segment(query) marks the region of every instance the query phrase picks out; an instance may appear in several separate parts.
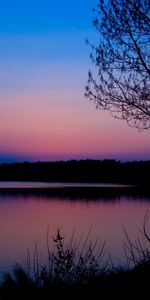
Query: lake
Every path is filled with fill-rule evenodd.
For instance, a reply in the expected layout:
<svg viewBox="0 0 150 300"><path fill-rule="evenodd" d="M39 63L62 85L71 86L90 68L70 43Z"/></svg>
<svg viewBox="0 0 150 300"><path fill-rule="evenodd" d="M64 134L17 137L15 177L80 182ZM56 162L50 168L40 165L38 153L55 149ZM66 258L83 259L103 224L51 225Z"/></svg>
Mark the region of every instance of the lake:
<svg viewBox="0 0 150 300"><path fill-rule="evenodd" d="M131 238L134 239L141 236L140 231L146 211L150 211L150 195L136 192L132 192L128 190L128 186L111 185L81 184L46 183L0 182L0 272L9 270L15 262L21 262L26 258L27 248L32 252L37 242L41 256L45 254L47 230L49 230L49 235L50 245L52 248L53 238L59 227L64 237L68 240L74 231L75 239L85 238L90 229L90 239L94 241L98 236L100 241L106 241L106 248L111 254L113 261L118 264L125 263L125 259L122 242L125 238L123 228L124 224Z"/></svg>

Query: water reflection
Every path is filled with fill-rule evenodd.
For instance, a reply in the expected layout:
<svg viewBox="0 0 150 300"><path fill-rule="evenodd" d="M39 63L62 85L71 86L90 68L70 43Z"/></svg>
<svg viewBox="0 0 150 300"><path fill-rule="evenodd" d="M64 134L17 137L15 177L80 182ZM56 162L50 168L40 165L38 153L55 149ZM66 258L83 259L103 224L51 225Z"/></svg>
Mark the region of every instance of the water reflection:
<svg viewBox="0 0 150 300"><path fill-rule="evenodd" d="M126 191L122 191L114 190L107 193L101 190L95 192L91 191L80 191L80 193L73 191L71 197L71 190L64 190L60 195L60 190L56 192L44 189L44 190L10 190L0 191L0 271L8 269L10 265L24 257L27 249L33 249L36 240L39 244L39 247L43 253L46 246L46 233L49 225L50 239L51 242L58 226L61 228L65 238L69 238L75 229L76 238L80 237L81 233L85 236L92 225L91 235L91 239L96 239L97 235L103 242L105 239L107 247L111 253L112 257L116 262L124 260L124 255L122 247L123 233L122 223L126 227L132 239L135 239L139 234L139 230L142 226L142 224L146 210L150 211L150 196L147 194L130 193Z"/></svg>
<svg viewBox="0 0 150 300"><path fill-rule="evenodd" d="M150 192L148 188L144 187L137 186L113 185L107 185L103 184L101 185L95 184L97 185L81 184L61 184L55 183L49 184L51 183L45 183L45 187L41 187L41 183L30 183L24 182L20 183L15 186L16 182L3 182L5 183L0 182L0 200L13 198L17 199L21 197L27 199L34 197L37 199L41 199L49 200L53 199L58 198L63 200L66 199L70 201L72 200L87 201L117 201L123 196L129 199L130 198L136 200L150 200ZM49 187L47 185L51 185Z"/></svg>

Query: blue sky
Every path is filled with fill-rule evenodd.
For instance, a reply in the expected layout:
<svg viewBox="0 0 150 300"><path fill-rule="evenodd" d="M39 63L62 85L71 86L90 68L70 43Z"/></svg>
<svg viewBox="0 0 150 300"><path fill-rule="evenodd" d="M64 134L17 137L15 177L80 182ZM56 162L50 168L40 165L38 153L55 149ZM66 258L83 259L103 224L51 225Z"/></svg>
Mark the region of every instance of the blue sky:
<svg viewBox="0 0 150 300"><path fill-rule="evenodd" d="M96 111L94 105L84 97L84 93L88 75L88 70L93 67L90 61L90 49L85 42L86 38L93 42L98 41L99 37L92 25L93 15L92 8L97 5L97 0L55 1L36 1L32 0L20 1L5 0L1 1L0 14L0 136L0 161L41 160L49 160L89 158L113 158L125 160L144 159L149 159L150 145L149 132L138 133L137 129L131 128L123 121L115 120L106 112Z"/></svg>
<svg viewBox="0 0 150 300"><path fill-rule="evenodd" d="M89 1L83 0L71 1L67 0L61 1L52 1L48 0L38 1L31 0L21 1L16 1L6 0L1 3L0 18L0 32L6 34L34 34L56 32L73 30L75 31L86 30L90 28L91 15L91 11L93 6L96 1Z"/></svg>
<svg viewBox="0 0 150 300"><path fill-rule="evenodd" d="M94 34L92 23L92 8L94 2L90 1L45 1L30 1L6 1L1 4L0 17L0 61L1 65L0 84L1 90L6 89L25 88L37 85L37 76L41 74L41 79L45 73L47 87L51 87L50 80L51 75L56 65L58 82L61 73L69 72L69 68L73 68L74 72L72 72L73 81L79 81L83 83L81 79L76 75L78 72L83 73L86 69L86 75L88 66L90 50L86 45L85 40L88 37L93 38ZM47 75L47 65L52 65ZM68 79L62 83L67 85ZM57 80L54 81L57 85Z"/></svg>

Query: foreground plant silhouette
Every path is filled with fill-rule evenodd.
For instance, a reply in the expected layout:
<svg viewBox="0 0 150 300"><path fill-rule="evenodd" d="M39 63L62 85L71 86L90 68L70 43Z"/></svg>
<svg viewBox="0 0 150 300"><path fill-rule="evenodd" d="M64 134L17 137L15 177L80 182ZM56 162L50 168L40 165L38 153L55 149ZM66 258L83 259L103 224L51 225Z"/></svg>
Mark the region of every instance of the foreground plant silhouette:
<svg viewBox="0 0 150 300"><path fill-rule="evenodd" d="M131 240L127 231L125 227L123 226L124 233L125 237L125 239L123 243L123 246L126 258L128 268L139 267L139 265L145 265L150 263L150 234L148 231L148 225L149 219L148 210L145 214L143 222L142 229L140 229L140 234L142 235L142 239L138 237L137 239L133 241Z"/></svg>
<svg viewBox="0 0 150 300"><path fill-rule="evenodd" d="M16 292L21 291L27 292L28 289L31 292L47 291L64 287L85 285L104 273L107 268L108 262L107 260L103 261L106 254L105 243L106 242L100 243L97 238L93 243L90 239L90 229L85 239L81 236L77 242L74 231L68 243L66 242L64 237L61 233L60 229L58 229L54 238L53 237L54 249L51 251L49 244L49 232L47 232L47 258L42 261L40 257L37 243L35 246L34 252L32 258L29 249L27 252L27 257L25 262L25 266L17 264L13 267L12 273L5 273L3 277L3 282L1 288L3 292L10 291Z"/></svg>
<svg viewBox="0 0 150 300"><path fill-rule="evenodd" d="M36 244L32 258L29 250L26 260L25 268L23 265L15 265L11 273L6 273L3 278L0 288L0 295L1 299L10 299L10 297L16 299L25 299L29 298L36 299L50 299L50 297L57 298L63 297L71 299L76 297L84 299L90 296L92 298L98 296L108 298L115 296L115 299L122 299L129 296L136 297L140 295L143 297L147 294L148 290L150 274L150 236L148 232L148 213L146 213L141 231L142 235L142 240L139 238L132 242L126 229L124 227L125 239L123 244L127 261L127 268L110 266L107 256L106 247L104 242L99 244L98 239L93 243L90 239L90 230L85 239L81 236L77 242L74 233L67 244L59 228L53 240L54 246L53 252L50 250L49 241L49 234L47 234L47 258L45 263L40 260L38 248ZM144 237L146 244L142 241Z"/></svg>

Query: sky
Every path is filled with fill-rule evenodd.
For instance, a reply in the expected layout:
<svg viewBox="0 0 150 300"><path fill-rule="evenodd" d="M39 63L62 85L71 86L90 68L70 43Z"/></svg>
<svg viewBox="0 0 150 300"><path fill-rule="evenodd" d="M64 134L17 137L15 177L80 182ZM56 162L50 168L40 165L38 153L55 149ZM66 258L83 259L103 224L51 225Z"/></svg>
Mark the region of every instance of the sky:
<svg viewBox="0 0 150 300"><path fill-rule="evenodd" d="M97 40L98 36L92 24L93 16L92 8L96 6L97 0L78 0L74 1L66 0L62 1L38 0L6 0L1 2L0 15L0 129L0 162L29 161L46 161L76 159L103 159L132 160L145 160L150 159L150 134L148 130L141 132L128 126L125 121L113 119L109 113L96 110L93 103L84 97L85 87L88 77L88 70L93 68L90 59L90 49L85 42L87 37L91 42Z"/></svg>

